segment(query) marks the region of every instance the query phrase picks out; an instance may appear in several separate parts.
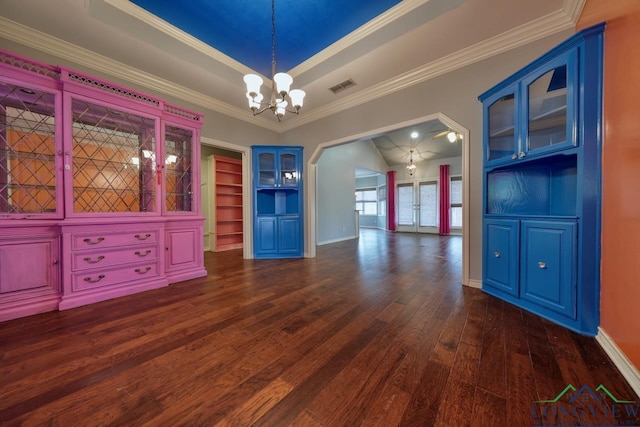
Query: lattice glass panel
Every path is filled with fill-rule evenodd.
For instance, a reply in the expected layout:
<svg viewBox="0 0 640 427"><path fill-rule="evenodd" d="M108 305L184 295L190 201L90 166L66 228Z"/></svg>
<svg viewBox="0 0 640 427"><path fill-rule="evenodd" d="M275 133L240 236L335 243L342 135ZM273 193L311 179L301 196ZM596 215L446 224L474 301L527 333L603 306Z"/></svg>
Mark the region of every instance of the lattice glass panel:
<svg viewBox="0 0 640 427"><path fill-rule="evenodd" d="M156 153L155 120L130 113L80 100L74 99L72 103L73 117L73 177L74 211L81 213L109 213L152 212L156 211L156 183L155 160Z"/></svg>
<svg viewBox="0 0 640 427"><path fill-rule="evenodd" d="M3 82L0 82L0 214L43 214L56 212L55 138L55 94Z"/></svg>
<svg viewBox="0 0 640 427"><path fill-rule="evenodd" d="M193 209L193 162L192 155L193 133L191 130L170 126L165 126L165 150L166 192L165 209L169 212L191 212Z"/></svg>

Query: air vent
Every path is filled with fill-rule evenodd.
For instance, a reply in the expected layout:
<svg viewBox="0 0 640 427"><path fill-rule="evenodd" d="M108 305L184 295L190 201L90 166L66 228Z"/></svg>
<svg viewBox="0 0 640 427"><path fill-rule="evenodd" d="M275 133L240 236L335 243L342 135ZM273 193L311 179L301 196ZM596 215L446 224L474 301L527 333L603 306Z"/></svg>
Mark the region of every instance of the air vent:
<svg viewBox="0 0 640 427"><path fill-rule="evenodd" d="M328 89L331 91L335 94L336 94L351 87L355 86L357 83L351 79L342 82Z"/></svg>

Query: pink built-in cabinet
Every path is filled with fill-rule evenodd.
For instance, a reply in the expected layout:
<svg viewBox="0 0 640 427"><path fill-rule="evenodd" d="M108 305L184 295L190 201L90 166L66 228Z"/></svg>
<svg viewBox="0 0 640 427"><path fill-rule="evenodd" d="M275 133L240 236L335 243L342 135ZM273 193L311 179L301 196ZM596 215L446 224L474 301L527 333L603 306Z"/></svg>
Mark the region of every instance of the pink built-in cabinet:
<svg viewBox="0 0 640 427"><path fill-rule="evenodd" d="M203 260L202 240L204 219L200 211L200 160L199 144L202 115L166 103L162 100L64 67L54 67L0 50L0 321L58 309L66 309L139 292L206 275Z"/></svg>

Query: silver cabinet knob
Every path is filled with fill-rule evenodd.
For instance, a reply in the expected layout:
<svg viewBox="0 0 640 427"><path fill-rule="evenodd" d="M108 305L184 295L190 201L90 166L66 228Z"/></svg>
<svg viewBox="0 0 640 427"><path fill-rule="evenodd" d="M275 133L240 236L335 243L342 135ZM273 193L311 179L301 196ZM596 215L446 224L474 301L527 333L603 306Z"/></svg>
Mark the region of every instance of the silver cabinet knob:
<svg viewBox="0 0 640 427"><path fill-rule="evenodd" d="M496 251L495 253L494 251L494 256L497 258L501 257L501 252Z"/></svg>
<svg viewBox="0 0 640 427"><path fill-rule="evenodd" d="M541 269L545 269L547 268L547 264L544 262L538 262L538 267Z"/></svg>
<svg viewBox="0 0 640 427"><path fill-rule="evenodd" d="M526 153L524 152L520 152L519 154L519 158L524 158L526 155Z"/></svg>
<svg viewBox="0 0 640 427"><path fill-rule="evenodd" d="M513 153L515 154L512 154L511 158L513 159L517 159L518 155L517 157L517 154Z"/></svg>

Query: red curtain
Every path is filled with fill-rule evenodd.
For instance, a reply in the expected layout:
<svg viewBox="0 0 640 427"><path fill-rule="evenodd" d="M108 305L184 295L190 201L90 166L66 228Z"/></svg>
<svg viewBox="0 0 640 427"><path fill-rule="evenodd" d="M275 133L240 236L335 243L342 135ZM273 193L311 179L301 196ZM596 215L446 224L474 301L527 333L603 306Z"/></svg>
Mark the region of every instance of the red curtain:
<svg viewBox="0 0 640 427"><path fill-rule="evenodd" d="M439 206L439 235L448 235L450 231L450 165L444 164L439 166L440 189Z"/></svg>
<svg viewBox="0 0 640 427"><path fill-rule="evenodd" d="M387 174L387 223L389 231L396 231L395 199L395 179L396 171L389 171Z"/></svg>

